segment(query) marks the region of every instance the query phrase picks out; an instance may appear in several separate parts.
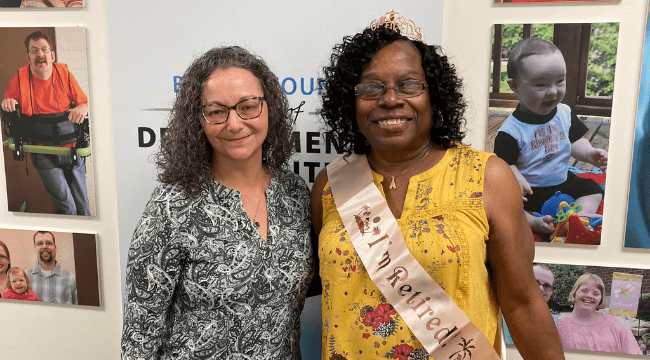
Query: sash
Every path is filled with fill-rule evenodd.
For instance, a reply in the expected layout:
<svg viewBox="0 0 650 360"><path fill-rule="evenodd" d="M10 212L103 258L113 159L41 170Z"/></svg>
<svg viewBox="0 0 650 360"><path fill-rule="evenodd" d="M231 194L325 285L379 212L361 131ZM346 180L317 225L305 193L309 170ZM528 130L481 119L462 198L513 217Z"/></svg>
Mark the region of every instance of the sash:
<svg viewBox="0 0 650 360"><path fill-rule="evenodd" d="M400 229L385 200L373 182L372 173L365 156L353 154L348 156L340 156L327 166L327 173L335 204L351 240L371 279L404 320L409 328L432 357L439 360L454 359L499 359L491 343L434 280L429 275L408 250Z"/></svg>

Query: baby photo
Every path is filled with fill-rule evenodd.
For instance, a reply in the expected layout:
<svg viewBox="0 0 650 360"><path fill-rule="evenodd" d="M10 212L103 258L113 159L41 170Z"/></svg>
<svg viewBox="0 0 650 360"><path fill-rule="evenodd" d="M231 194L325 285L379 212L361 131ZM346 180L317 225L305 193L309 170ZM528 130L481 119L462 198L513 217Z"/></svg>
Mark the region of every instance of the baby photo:
<svg viewBox="0 0 650 360"><path fill-rule="evenodd" d="M485 151L493 152L509 165L519 183L524 208L536 241L593 245L600 244L612 101L618 37L618 23L588 24L510 24L494 26L488 126Z"/></svg>
<svg viewBox="0 0 650 360"><path fill-rule="evenodd" d="M564 349L584 350L626 354L639 354L650 355L650 281L650 269L615 268L611 267L535 263L533 270L543 296L549 307ZM504 326L507 344L513 344L508 327Z"/></svg>
<svg viewBox="0 0 650 360"><path fill-rule="evenodd" d="M2 97L0 105L3 133L4 164L7 190L7 211L22 212L85 216L93 216L96 207L93 180L93 165L90 148L88 77L85 28L22 27L18 28L0 28L0 49L2 56L0 71L0 93Z"/></svg>
<svg viewBox="0 0 650 360"><path fill-rule="evenodd" d="M96 242L94 234L71 233L42 230L34 231L24 230L0 229L0 300L23 300L58 304L100 306Z"/></svg>

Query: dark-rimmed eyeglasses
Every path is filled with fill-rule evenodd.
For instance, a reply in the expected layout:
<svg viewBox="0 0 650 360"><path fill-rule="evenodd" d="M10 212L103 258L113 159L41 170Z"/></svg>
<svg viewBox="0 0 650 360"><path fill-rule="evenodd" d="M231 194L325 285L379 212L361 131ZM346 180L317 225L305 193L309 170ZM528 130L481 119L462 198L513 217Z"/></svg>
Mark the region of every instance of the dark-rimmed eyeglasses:
<svg viewBox="0 0 650 360"><path fill-rule="evenodd" d="M7 256L3 255L0 254L0 260L3 260L8 261L9 259Z"/></svg>
<svg viewBox="0 0 650 360"><path fill-rule="evenodd" d="M232 106L227 106L222 104L214 103L209 104L202 107L202 114L205 121L210 124L223 124L229 119L230 110L234 109L242 120L249 120L254 119L260 116L263 108L264 97L252 97L243 100Z"/></svg>
<svg viewBox="0 0 650 360"><path fill-rule="evenodd" d="M360 98L366 100L376 100L383 96L389 89L393 89L398 96L404 98L416 97L423 93L427 88L427 84L424 82L416 80L407 80L396 83L394 86L388 87L382 83L375 82L358 84L355 88L355 95Z"/></svg>
<svg viewBox="0 0 650 360"><path fill-rule="evenodd" d="M548 283L541 283L538 281L537 280L538 286L540 286L544 291L548 292L549 291L553 291L555 289L554 286Z"/></svg>

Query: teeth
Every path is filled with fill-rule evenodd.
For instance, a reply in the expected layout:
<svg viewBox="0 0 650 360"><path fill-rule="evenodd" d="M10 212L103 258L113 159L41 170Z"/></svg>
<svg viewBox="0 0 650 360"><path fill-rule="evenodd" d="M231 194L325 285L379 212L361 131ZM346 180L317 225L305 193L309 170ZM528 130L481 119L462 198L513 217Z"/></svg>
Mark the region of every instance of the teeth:
<svg viewBox="0 0 650 360"><path fill-rule="evenodd" d="M391 119L379 120L377 123L380 125L395 125L399 124L404 123L408 120L404 119L401 119L401 118L399 119Z"/></svg>

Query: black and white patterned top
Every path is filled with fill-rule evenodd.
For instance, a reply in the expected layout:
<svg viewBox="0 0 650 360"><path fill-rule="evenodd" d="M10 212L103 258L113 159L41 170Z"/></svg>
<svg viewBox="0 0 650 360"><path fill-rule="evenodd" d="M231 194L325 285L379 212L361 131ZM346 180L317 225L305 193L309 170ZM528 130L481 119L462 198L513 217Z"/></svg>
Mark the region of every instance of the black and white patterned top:
<svg viewBox="0 0 650 360"><path fill-rule="evenodd" d="M257 232L243 208L240 193L216 182L207 185L199 196L187 198L178 185L159 185L154 192L134 233L128 255L125 308L122 341L122 359L299 359L300 316L306 293L314 271L310 233L309 189L299 175L273 168L272 180L267 190L268 222L267 243Z"/></svg>

